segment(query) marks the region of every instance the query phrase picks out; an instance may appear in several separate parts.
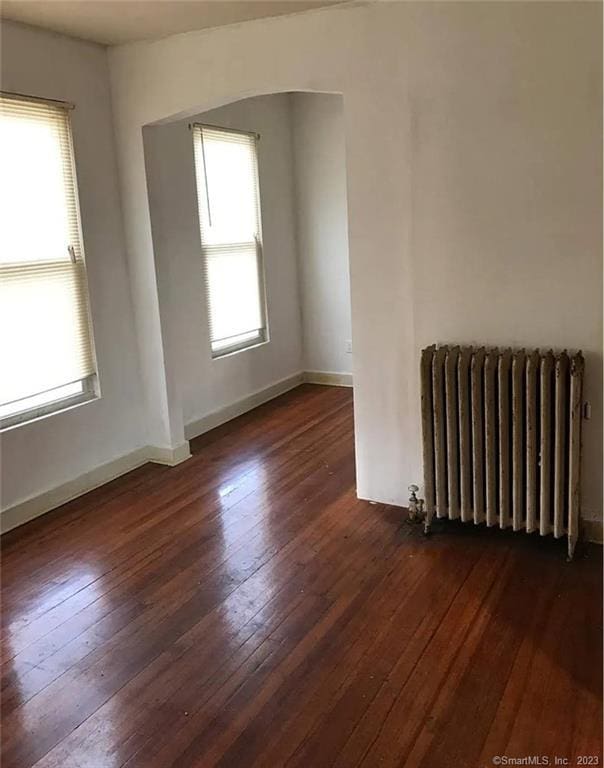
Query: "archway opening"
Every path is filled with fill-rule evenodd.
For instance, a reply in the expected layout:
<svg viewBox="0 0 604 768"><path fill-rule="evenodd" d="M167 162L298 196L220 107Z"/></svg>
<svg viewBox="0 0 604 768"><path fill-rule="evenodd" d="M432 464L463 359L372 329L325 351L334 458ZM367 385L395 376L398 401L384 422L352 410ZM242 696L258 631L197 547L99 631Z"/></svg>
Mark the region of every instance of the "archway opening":
<svg viewBox="0 0 604 768"><path fill-rule="evenodd" d="M192 438L302 382L351 387L353 381L343 96L335 93L285 92L253 96L201 112L191 110L147 126L143 129L148 192L167 371L178 391L187 438ZM200 200L208 194L200 188L199 169L195 155L195 126L209 126L259 137L256 150L261 219L263 300L266 308L266 335L256 344L213 355L210 298L204 284L203 233L200 229Z"/></svg>

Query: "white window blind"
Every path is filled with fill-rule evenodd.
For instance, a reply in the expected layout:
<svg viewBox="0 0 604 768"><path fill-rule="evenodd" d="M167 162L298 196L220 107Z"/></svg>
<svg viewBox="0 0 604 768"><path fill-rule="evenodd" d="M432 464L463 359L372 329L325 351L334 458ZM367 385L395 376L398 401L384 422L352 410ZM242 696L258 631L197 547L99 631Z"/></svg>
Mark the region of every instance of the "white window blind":
<svg viewBox="0 0 604 768"><path fill-rule="evenodd" d="M88 304L86 274L80 229L76 182L68 110L61 106L1 94L0 99L0 336L2 367L0 379L0 425L6 427L81 400L95 397L96 371Z"/></svg>
<svg viewBox="0 0 604 768"><path fill-rule="evenodd" d="M262 258L261 224L256 145L256 135L201 125L193 125L198 204L202 250L204 281L209 317L211 347L213 356L220 356L267 340L264 281Z"/></svg>

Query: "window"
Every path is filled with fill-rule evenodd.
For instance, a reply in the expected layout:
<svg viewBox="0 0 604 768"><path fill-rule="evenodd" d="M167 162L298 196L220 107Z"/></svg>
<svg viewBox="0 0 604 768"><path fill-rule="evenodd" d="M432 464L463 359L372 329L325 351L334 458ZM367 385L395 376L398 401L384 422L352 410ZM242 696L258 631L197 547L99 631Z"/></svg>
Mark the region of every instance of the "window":
<svg viewBox="0 0 604 768"><path fill-rule="evenodd" d="M62 105L0 94L0 210L2 218L0 230L0 348L2 371L0 378L0 427L5 428L69 406L96 397L96 370L88 305L87 284L79 221L78 202L68 108Z"/></svg>
<svg viewBox="0 0 604 768"><path fill-rule="evenodd" d="M213 358L268 341L266 317L256 143L257 137L253 134L194 124L193 132L204 279L209 318L211 348Z"/></svg>

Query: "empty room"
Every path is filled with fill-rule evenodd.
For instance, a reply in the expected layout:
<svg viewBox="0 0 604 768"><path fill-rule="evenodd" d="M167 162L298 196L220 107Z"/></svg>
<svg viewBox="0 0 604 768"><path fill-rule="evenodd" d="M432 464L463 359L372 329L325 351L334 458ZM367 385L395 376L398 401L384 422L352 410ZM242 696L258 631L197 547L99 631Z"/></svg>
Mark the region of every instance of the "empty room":
<svg viewBox="0 0 604 768"><path fill-rule="evenodd" d="M3 768L386 768L479 768L516 765L598 766L602 764L603 388L602 2L592 1L282 0L3 0L0 10L0 386L1 763Z"/></svg>

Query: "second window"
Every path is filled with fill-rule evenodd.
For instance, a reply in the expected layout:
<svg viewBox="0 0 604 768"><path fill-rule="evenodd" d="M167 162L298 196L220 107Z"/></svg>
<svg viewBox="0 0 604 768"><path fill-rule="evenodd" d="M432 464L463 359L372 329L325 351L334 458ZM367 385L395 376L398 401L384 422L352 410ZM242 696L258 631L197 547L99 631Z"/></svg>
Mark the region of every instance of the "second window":
<svg viewBox="0 0 604 768"><path fill-rule="evenodd" d="M195 124L193 128L197 190L205 287L209 318L210 337L212 356L217 357L267 341L268 333L266 316L260 206L256 143L258 137L254 134Z"/></svg>

